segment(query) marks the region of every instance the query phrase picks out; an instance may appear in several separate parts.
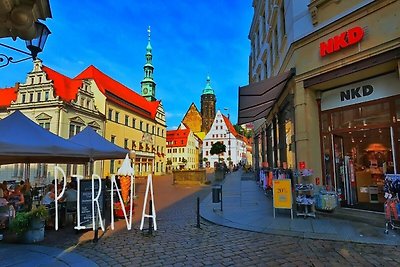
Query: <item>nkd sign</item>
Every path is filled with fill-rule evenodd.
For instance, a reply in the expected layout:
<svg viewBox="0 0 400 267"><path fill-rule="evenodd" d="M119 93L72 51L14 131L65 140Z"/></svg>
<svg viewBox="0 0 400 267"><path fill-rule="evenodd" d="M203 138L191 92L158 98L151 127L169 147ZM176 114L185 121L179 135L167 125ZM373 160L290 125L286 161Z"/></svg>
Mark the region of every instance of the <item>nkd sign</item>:
<svg viewBox="0 0 400 267"><path fill-rule="evenodd" d="M371 95L374 91L374 89L372 85L364 85L359 87L353 88L343 91L340 92L340 97L341 101L351 100L352 99L359 98Z"/></svg>
<svg viewBox="0 0 400 267"><path fill-rule="evenodd" d="M399 95L400 81L396 72L392 72L387 74L368 79L325 91L321 93L321 109L322 111L366 102L381 99L392 96Z"/></svg>
<svg viewBox="0 0 400 267"><path fill-rule="evenodd" d="M338 51L342 49L355 44L361 41L364 35L364 31L361 27L357 26L347 31L333 37L324 42L320 42L320 56L323 57L327 55Z"/></svg>

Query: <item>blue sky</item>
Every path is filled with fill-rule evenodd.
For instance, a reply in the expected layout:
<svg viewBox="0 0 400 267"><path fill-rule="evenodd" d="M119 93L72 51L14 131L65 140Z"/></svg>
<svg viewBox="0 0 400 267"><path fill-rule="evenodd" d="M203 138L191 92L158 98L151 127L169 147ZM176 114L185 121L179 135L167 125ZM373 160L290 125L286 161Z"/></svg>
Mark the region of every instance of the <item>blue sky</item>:
<svg viewBox="0 0 400 267"><path fill-rule="evenodd" d="M153 50L154 79L157 84L156 91L156 98L161 99L167 116L168 129L177 127L193 101L200 110L200 98L208 74L211 78L211 85L217 96L217 108L227 115L223 108L228 108L232 122L237 123L238 87L248 84L248 61L250 50L248 36L252 15L251 0L160 0L146 1L130 0L110 1L77 0L63 1L50 0L53 18L44 21L52 32L48 39L43 52L39 54L44 64L69 77L74 77L88 66L92 64L111 77L140 93L140 82L144 76L143 68L147 42L147 28L151 25L151 42ZM16 82L25 82L26 74L33 68L30 60L0 69L0 87L12 86ZM3 39L1 42L26 50L24 42L19 39L15 41ZM0 52L12 53L0 47ZM18 54L13 55L17 60Z"/></svg>

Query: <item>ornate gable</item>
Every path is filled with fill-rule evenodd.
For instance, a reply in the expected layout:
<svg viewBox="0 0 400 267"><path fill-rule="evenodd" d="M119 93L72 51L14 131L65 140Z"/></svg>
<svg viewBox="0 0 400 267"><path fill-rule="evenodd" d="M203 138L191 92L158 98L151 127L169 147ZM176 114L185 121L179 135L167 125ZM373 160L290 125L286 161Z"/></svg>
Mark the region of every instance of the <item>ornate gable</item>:
<svg viewBox="0 0 400 267"><path fill-rule="evenodd" d="M189 129L196 133L197 132L201 132L202 122L202 117L199 111L195 105L196 104L192 103L189 108L184 117L182 121Z"/></svg>

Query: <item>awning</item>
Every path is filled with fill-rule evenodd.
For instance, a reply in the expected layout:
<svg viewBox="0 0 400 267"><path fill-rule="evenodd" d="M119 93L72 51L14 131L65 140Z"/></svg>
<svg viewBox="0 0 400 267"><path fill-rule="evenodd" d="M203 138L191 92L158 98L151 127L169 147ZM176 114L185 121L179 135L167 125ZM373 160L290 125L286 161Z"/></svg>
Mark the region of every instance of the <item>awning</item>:
<svg viewBox="0 0 400 267"><path fill-rule="evenodd" d="M267 116L269 112L279 98L286 86L288 81L295 75L295 70L294 68L277 76L241 87L239 87L239 100L238 123L239 125L255 121L262 118Z"/></svg>

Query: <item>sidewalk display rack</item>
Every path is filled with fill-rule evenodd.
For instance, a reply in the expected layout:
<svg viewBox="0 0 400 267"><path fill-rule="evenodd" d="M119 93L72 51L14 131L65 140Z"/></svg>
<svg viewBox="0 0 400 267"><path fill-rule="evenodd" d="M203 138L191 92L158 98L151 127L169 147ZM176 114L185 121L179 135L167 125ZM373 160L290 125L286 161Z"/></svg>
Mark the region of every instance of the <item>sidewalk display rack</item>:
<svg viewBox="0 0 400 267"><path fill-rule="evenodd" d="M385 233L388 234L389 228L393 229L400 229L400 203L399 199L400 189L400 174L385 174L384 188L385 196L386 200L384 205L385 215Z"/></svg>
<svg viewBox="0 0 400 267"><path fill-rule="evenodd" d="M304 218L309 217L316 217L315 212L315 198L313 197L314 185L312 184L296 184L295 189L297 194L296 195L297 212L296 215L299 216L304 216Z"/></svg>
<svg viewBox="0 0 400 267"><path fill-rule="evenodd" d="M296 199L297 212L296 213L297 216L304 216L304 218L311 217L316 217L315 208L314 188L314 184L310 181L313 174L313 170L309 169L303 169L296 172L295 175L298 179L299 183L295 185Z"/></svg>

